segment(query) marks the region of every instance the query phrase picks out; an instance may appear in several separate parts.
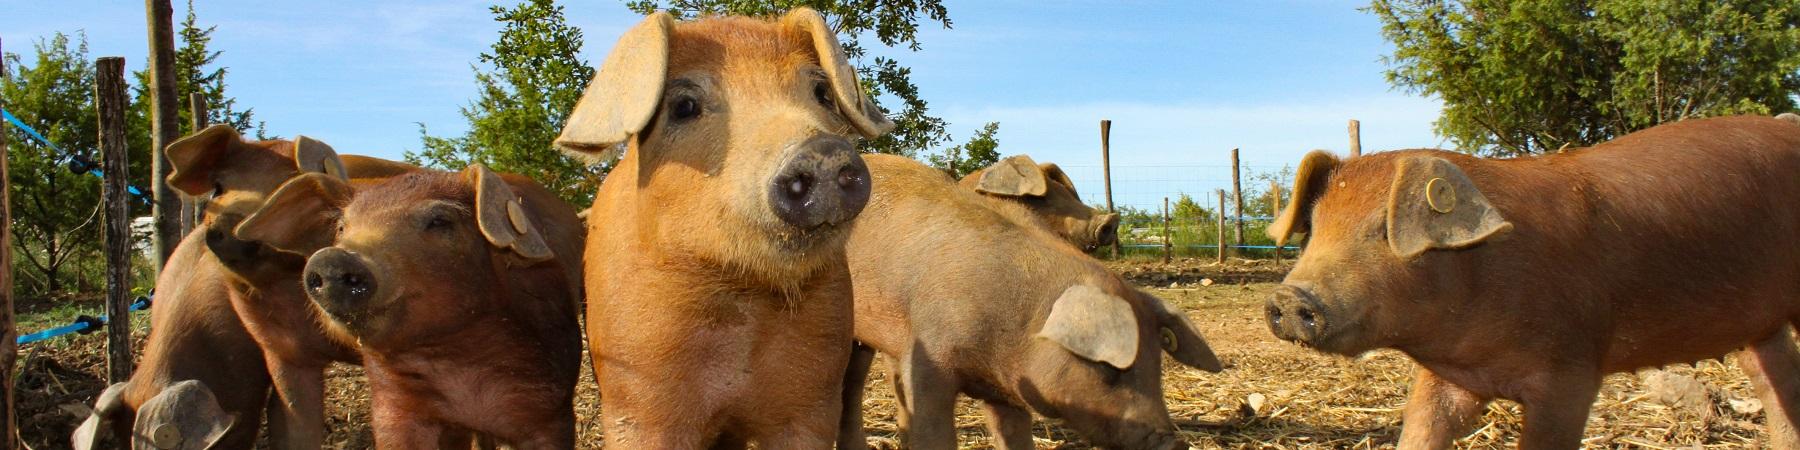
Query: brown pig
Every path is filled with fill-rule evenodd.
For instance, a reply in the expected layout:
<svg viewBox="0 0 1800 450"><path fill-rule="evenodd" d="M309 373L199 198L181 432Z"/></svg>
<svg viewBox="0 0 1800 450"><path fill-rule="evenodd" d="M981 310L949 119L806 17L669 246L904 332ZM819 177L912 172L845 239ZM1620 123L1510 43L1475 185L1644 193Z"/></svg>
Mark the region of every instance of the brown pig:
<svg viewBox="0 0 1800 450"><path fill-rule="evenodd" d="M261 351L231 307L230 273L208 247L204 228L195 230L178 245L158 277L156 295L150 314L151 328L140 364L129 381L112 386L96 403L95 412L73 437L78 449L100 444L109 437L118 445L127 445L139 406L183 379L198 381L198 388L210 390L223 412L235 418L227 432L218 436L217 449L249 448L254 444L270 384ZM170 144L165 151L171 162L170 185L192 196L210 196L203 222L232 222L260 205L265 195L299 172L387 172L395 163L370 158L347 157L348 166L326 147L298 146L291 140L244 141L236 130L227 125L215 125Z"/></svg>
<svg viewBox="0 0 1800 450"><path fill-rule="evenodd" d="M1054 163L1036 163L1027 155L1014 155L965 176L959 183L962 187L974 190L996 201L996 208L1006 208L1021 205L1035 214L1035 222L1053 231L1070 243L1089 252L1102 246L1109 246L1117 241L1118 214L1098 210L1082 203L1072 180Z"/></svg>
<svg viewBox="0 0 1800 450"><path fill-rule="evenodd" d="M847 244L855 295L857 340L894 358L903 426L913 449L955 448L954 404L959 392L983 401L991 435L999 448L1030 449L1032 412L1061 419L1096 444L1114 448L1183 449L1162 397L1162 352L1191 367L1217 372L1221 364L1184 315L1157 298L1137 290L1049 230L1038 227L1034 213L1020 209L991 207L992 201L958 186L948 176L910 159L886 155L865 155L875 192ZM860 389L868 358L859 354L846 381L846 415L838 448L861 447Z"/></svg>
<svg viewBox="0 0 1800 450"><path fill-rule="evenodd" d="M574 432L572 400L580 356L580 330L576 321L582 229L574 209L537 184L515 177L509 181L477 164L459 173L428 171L406 173L355 191L340 178L314 173L289 181L236 229L236 236L292 253L310 253L299 282L325 322L324 331L336 342L357 342L373 396L373 426L377 447L387 449L467 447L470 432L494 438L498 443L521 449L572 449Z"/></svg>
<svg viewBox="0 0 1800 450"><path fill-rule="evenodd" d="M868 199L868 174L851 141L876 136L893 126L865 97L830 28L816 11L799 9L771 22L733 16L676 24L668 14L656 13L625 33L573 111L557 144L574 154L595 155L624 146L624 155L602 184L588 216L587 329L595 374L603 392L605 434L611 447L664 449L741 448L754 441L761 448L829 448L835 435L843 373L851 349L851 287L842 244L854 219Z"/></svg>
<svg viewBox="0 0 1800 450"><path fill-rule="evenodd" d="M1319 151L1305 156L1296 175L1295 200L1269 230L1281 242L1294 232L1307 232L1309 245L1267 305L1268 324L1278 337L1329 353L1355 355L1378 348L1395 348L1420 363L1403 417L1400 448L1446 448L1475 425L1487 402L1502 398L1522 403L1525 421L1521 449L1571 449L1580 446L1589 409L1605 374L1722 356L1734 350L1768 408L1769 446L1797 449L1795 399L1800 397L1800 360L1789 328L1800 315L1800 158L1800 126L1765 116L1688 120L1647 129L1594 147L1545 156L1498 160L1428 149L1387 152L1343 160Z"/></svg>

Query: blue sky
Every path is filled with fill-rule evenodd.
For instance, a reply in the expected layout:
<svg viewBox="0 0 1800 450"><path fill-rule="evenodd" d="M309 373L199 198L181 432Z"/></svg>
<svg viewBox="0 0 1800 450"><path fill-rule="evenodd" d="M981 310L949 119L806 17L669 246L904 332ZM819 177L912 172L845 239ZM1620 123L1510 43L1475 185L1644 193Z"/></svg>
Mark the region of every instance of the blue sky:
<svg viewBox="0 0 1800 450"><path fill-rule="evenodd" d="M955 29L927 26L920 32L922 51L877 50L908 65L933 113L947 120L956 143L987 121L999 121L1002 153L1024 153L1065 166L1090 202L1101 201L1097 121L1111 118L1115 200L1145 207L1179 191L1198 195L1229 184L1229 151L1239 147L1247 170L1264 171L1291 164L1311 148L1346 151L1346 120L1361 119L1364 150L1443 146L1429 126L1441 107L1438 101L1392 90L1383 78L1381 57L1389 51L1375 18L1357 10L1361 2L1310 0L1251 2L1083 2L1044 0L945 0ZM457 134L466 128L458 109L476 94L470 67L500 29L487 9L491 1L237 2L197 0L201 24L218 26L211 48L225 52L219 62L230 68L230 93L280 136L303 134L327 141L343 152L392 157L419 146L417 123L425 123L433 134ZM142 3L83 0L11 2L0 16L0 35L8 52L28 53L34 40L54 32L86 31L93 56L126 56L129 68L143 68L146 32ZM565 2L569 21L587 33L583 56L592 64L600 62L618 36L639 19L618 1ZM186 7L176 4L178 22Z"/></svg>

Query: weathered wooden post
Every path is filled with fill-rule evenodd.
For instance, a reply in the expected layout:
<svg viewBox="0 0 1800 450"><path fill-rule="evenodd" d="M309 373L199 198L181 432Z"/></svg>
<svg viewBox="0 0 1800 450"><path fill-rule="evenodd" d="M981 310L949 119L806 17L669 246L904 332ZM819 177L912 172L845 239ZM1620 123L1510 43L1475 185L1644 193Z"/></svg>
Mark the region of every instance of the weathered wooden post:
<svg viewBox="0 0 1800 450"><path fill-rule="evenodd" d="M106 300L109 383L125 382L133 369L130 342L129 281L129 253L131 249L128 206L131 198L126 189L128 172L125 127L126 92L124 77L124 59L120 57L105 57L97 59L95 80L99 130L98 141L102 156L104 216L104 246L107 266L106 271L107 285Z"/></svg>
<svg viewBox="0 0 1800 450"><path fill-rule="evenodd" d="M169 0L146 0L148 39L149 43L150 113L152 147L150 188L153 200L152 214L153 220L152 244L155 258L151 263L158 272L180 240L183 229L180 217L182 206L181 198L165 183L170 167L163 149L180 136L178 121L179 100L177 94L173 35L171 22L173 10Z"/></svg>
<svg viewBox="0 0 1800 450"><path fill-rule="evenodd" d="M1112 188L1110 180L1110 157L1109 152L1110 130L1111 120L1102 119L1100 123L1103 178L1107 210L1111 213L1117 213L1113 201ZM1111 258L1118 258L1121 252L1121 245L1116 239L1112 245Z"/></svg>
<svg viewBox="0 0 1800 450"><path fill-rule="evenodd" d="M1270 195L1271 215L1277 217L1282 213L1281 190L1279 183L1276 180L1270 179ZM1282 259L1282 249L1280 243L1273 243L1274 261L1279 265Z"/></svg>
<svg viewBox="0 0 1800 450"><path fill-rule="evenodd" d="M1226 259L1227 244L1226 237L1225 200L1225 193L1223 189L1218 189L1217 194L1218 205L1217 236L1218 249L1217 256L1217 263L1224 263Z"/></svg>
<svg viewBox="0 0 1800 450"><path fill-rule="evenodd" d="M1163 197L1162 222L1162 231L1164 246L1164 255L1163 262L1168 265L1172 260L1172 243L1170 231L1170 216L1169 201L1167 197Z"/></svg>
<svg viewBox="0 0 1800 450"><path fill-rule="evenodd" d="M14 406L16 402L13 376L17 358L17 332L14 315L13 288L13 276L11 256L10 209L10 192L6 122L0 120L0 434L0 449L14 449L19 447L17 440L17 423ZM5 79L7 73L4 58L0 58L0 79ZM4 103L0 101L0 109L4 109Z"/></svg>
<svg viewBox="0 0 1800 450"><path fill-rule="evenodd" d="M203 93L196 92L190 94L190 102L191 124L190 133L196 133L205 128L209 125L209 106ZM205 209L207 204L207 197L186 197L183 202L184 220L183 237L194 227L202 223Z"/></svg>
<svg viewBox="0 0 1800 450"><path fill-rule="evenodd" d="M1350 143L1350 148L1349 152L1351 157L1356 157L1361 155L1360 128L1360 122L1355 119L1350 119L1348 125Z"/></svg>
<svg viewBox="0 0 1800 450"><path fill-rule="evenodd" d="M1243 199L1241 184L1241 175L1239 153L1239 149L1234 148L1231 153L1232 168L1234 216L1232 220L1235 224L1234 240L1236 245L1241 247L1245 243L1244 238ZM1235 253L1242 253L1241 250Z"/></svg>

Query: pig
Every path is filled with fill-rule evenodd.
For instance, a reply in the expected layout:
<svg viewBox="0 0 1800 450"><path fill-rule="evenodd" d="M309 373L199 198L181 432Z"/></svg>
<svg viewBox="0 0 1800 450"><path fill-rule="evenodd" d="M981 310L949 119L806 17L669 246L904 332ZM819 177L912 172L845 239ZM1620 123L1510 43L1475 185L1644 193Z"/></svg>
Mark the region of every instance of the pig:
<svg viewBox="0 0 1800 450"><path fill-rule="evenodd" d="M270 385L269 376L256 342L234 312L227 283L229 272L208 247L204 226L186 236L175 248L157 279L155 300L150 311L151 330L143 351L143 358L130 380L110 387L96 401L95 411L72 436L76 448L85 449L111 442L119 446L128 445L140 406L184 379L198 382L194 389L209 389L223 412L236 420L216 437L215 448L248 449L255 443ZM298 172L377 172L389 170L394 163L368 158L350 158L348 167L334 154L286 140L245 141L231 126L214 125L170 144L164 151L171 161L170 185L188 195L211 197L203 215L203 222L233 221L260 205L263 197Z"/></svg>
<svg viewBox="0 0 1800 450"><path fill-rule="evenodd" d="M373 430L377 447L385 449L469 447L471 432L518 449L568 449L574 446L573 390L579 371L581 344L575 309L581 289L579 271L583 230L573 208L543 187L517 176L507 179L477 164L459 172L411 171L359 189L338 177L310 173L287 182L236 228L235 235L291 254L308 254L299 281L331 341L356 343L373 397Z"/></svg>
<svg viewBox="0 0 1800 450"><path fill-rule="evenodd" d="M1054 231L1065 240L1087 252L1116 243L1119 216L1090 207L1081 201L1073 183L1055 163L1038 164L1027 155L1016 155L1002 159L994 164L964 176L959 183L963 187L976 191L995 201L997 209L1019 205L1029 209L1035 216L1035 222Z"/></svg>
<svg viewBox="0 0 1800 450"><path fill-rule="evenodd" d="M579 157L603 157L619 148L625 153L602 183L587 218L587 338L604 407L602 423L609 445L625 448L693 449L698 448L828 448L835 438L842 379L852 345L852 286L842 244L869 195L868 173L851 140L877 137L893 126L863 93L832 31L818 12L798 8L775 20L720 16L678 24L666 13L653 14L624 34L572 112L556 144Z"/></svg>
<svg viewBox="0 0 1800 450"><path fill-rule="evenodd" d="M1722 356L1734 350L1767 407L1770 446L1797 449L1793 398L1800 398L1800 360L1789 329L1800 313L1800 208L1800 125L1765 117L1722 117L1660 125L1589 148L1536 157L1486 159L1432 149L1386 152L1342 160L1320 151L1305 156L1296 175L1294 200L1269 229L1278 242L1305 231L1308 242L1296 265L1266 302L1267 323L1277 337L1332 354L1355 355L1379 348L1398 349L1419 364L1404 411L1400 448L1448 448L1475 425L1487 401L1507 398L1524 406L1521 449L1578 448L1589 410L1605 374Z"/></svg>
<svg viewBox="0 0 1800 450"><path fill-rule="evenodd" d="M991 200L961 187L946 175L908 158L885 155L865 155L875 192L847 244L854 290L856 338L868 347L892 357L905 434L913 449L955 448L954 403L959 392L983 401L989 430L999 449L1030 449L1032 412L1060 419L1099 445L1120 448L1187 448L1178 440L1161 393L1162 352L1184 365L1214 372L1222 366L1199 333L1180 311L1137 289L1039 223L1035 213L1019 208L994 208ZM846 409L838 448L860 448L863 444L860 414L862 378L870 358L861 348L846 380Z"/></svg>

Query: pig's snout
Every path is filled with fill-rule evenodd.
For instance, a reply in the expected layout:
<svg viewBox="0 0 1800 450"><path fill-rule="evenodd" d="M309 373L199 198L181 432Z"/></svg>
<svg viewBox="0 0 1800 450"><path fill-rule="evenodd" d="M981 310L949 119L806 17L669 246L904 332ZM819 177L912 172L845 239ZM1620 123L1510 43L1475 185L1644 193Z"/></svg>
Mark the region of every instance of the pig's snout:
<svg viewBox="0 0 1800 450"><path fill-rule="evenodd" d="M336 317L354 316L353 311L363 307L373 298L377 289L377 282L367 263L355 253L334 247L329 247L318 251L308 259L302 278L305 291L309 297L324 308L326 312Z"/></svg>
<svg viewBox="0 0 1800 450"><path fill-rule="evenodd" d="M772 179L769 194L769 201L777 217L785 223L800 229L811 229L830 224L842 224L854 218L865 206L870 195L870 177L866 164L855 152L848 141L839 136L821 135L810 138L789 150L789 156Z"/></svg>
<svg viewBox="0 0 1800 450"><path fill-rule="evenodd" d="M1271 331L1281 339L1309 345L1316 344L1326 328L1324 309L1317 297L1307 290L1289 285L1283 285L1276 288L1266 306L1266 314Z"/></svg>

